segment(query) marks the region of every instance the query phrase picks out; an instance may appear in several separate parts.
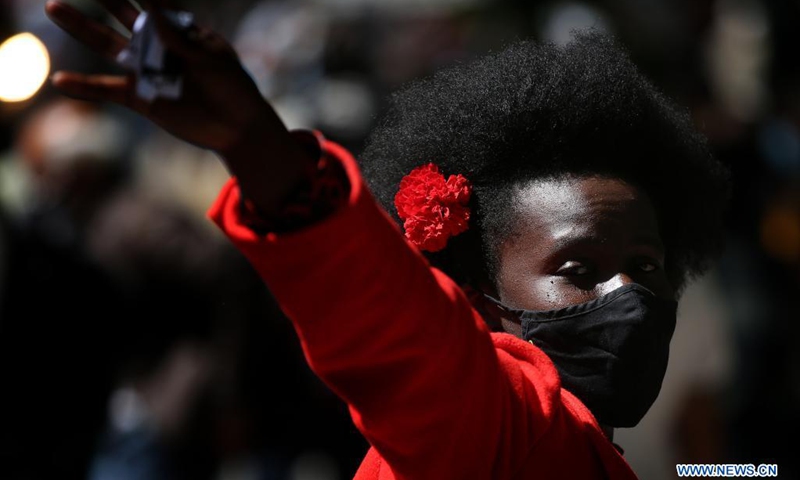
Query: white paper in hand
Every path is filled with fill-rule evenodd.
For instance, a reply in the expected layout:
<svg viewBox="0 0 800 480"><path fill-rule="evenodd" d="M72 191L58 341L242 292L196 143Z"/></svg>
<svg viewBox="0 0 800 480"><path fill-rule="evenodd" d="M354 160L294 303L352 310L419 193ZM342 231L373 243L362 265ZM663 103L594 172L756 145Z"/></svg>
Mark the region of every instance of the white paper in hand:
<svg viewBox="0 0 800 480"><path fill-rule="evenodd" d="M149 102L159 98L175 100L181 96L183 84L180 59L176 57L166 50L158 36L153 18L147 12L143 12L137 17L132 30L132 37L128 46L117 55L117 61L121 66L135 73L137 96ZM186 31L193 27L193 15L188 12L165 11L164 16L178 29Z"/></svg>

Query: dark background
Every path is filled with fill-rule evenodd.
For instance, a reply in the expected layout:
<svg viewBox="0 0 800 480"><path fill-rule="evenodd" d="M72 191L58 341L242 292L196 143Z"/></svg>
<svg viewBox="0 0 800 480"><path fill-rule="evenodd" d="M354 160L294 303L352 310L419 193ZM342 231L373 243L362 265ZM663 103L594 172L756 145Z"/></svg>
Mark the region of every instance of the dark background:
<svg viewBox="0 0 800 480"><path fill-rule="evenodd" d="M46 84L30 101L0 104L0 478L13 480L51 478L136 479L350 479L366 448L342 404L307 370L294 333L248 265L203 216L227 176L213 155L178 142L122 109L67 102ZM779 465L780 478L799 478L796 432L800 430L800 362L796 300L800 293L800 63L797 57L800 3L786 0L613 0L589 2L352 0L258 1L184 2L201 20L226 34L264 92L291 127L314 127L358 153L388 94L403 83L527 37L564 43L571 29L593 26L616 34L643 70L662 90L688 108L718 157L733 170L735 190L728 226L728 246L717 268L687 291L680 310L671 363L661 397L638 428L618 431L615 438L642 479L675 478L675 463L770 463ZM47 21L41 0L0 0L0 42L19 32L32 32L46 43L54 70L113 71ZM76 6L103 19L91 1L75 1ZM16 68L0 67L0 96L3 79L16 74Z"/></svg>

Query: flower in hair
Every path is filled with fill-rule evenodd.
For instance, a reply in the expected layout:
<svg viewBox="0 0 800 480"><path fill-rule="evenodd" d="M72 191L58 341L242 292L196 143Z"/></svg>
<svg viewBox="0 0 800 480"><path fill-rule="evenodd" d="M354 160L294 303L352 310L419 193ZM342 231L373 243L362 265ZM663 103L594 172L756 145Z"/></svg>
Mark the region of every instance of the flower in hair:
<svg viewBox="0 0 800 480"><path fill-rule="evenodd" d="M446 179L435 164L429 163L413 170L401 180L399 190L394 199L394 203L400 219L404 221L405 236L421 250L432 252L443 250L450 238L467 230L469 226L470 210L468 206L472 188L468 180L462 175L451 175Z"/></svg>

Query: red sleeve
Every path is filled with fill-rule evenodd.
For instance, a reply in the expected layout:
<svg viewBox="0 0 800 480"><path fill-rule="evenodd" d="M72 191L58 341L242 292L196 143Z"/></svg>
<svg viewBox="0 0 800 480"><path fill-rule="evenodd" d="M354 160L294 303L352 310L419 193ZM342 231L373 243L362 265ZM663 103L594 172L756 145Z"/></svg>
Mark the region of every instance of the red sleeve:
<svg viewBox="0 0 800 480"><path fill-rule="evenodd" d="M389 217L380 209L366 188L350 153L334 143L324 142L324 154L343 163L351 187L348 202L323 221L295 233L258 235L241 223L238 188L233 178L226 184L208 214L255 267L294 324L311 368L349 405L354 422L391 468L396 478L505 478L513 474L548 426L558 399L558 382L551 364L543 354L531 361L531 349L514 354L523 342L504 334L490 335L480 317L471 307L461 290L446 275L429 267L425 259L409 244Z"/></svg>

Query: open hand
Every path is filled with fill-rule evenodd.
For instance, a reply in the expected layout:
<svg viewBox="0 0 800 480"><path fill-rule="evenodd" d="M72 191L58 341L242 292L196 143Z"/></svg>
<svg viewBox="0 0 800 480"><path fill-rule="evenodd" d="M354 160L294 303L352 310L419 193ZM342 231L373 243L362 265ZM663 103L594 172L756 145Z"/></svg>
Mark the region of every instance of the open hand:
<svg viewBox="0 0 800 480"><path fill-rule="evenodd" d="M183 61L184 89L182 97L175 101L158 99L151 103L136 97L134 75L89 75L73 72L57 72L53 77L54 85L68 95L87 100L113 102L127 107L143 115L181 139L200 146L223 152L241 139L242 134L261 121L260 128L281 128L280 122L241 65L234 50L224 38L208 29L199 27L188 34L180 31L164 18L160 2L150 1L149 9L154 18L159 36L166 47ZM46 13L56 24L87 46L113 62L121 50L127 46L128 38L109 27L87 17L64 2L52 0L46 3ZM129 0L96 0L130 31L140 12Z"/></svg>
<svg viewBox="0 0 800 480"><path fill-rule="evenodd" d="M292 137L242 66L234 50L224 38L208 29L200 27L184 32L171 24L163 15L164 0L145 0L144 4L154 18L157 32L163 45L183 62L183 94L178 100L157 99L150 103L136 96L135 75L90 75L74 72L57 72L52 79L54 86L70 96L91 101L108 101L128 107L146 117L177 137L193 144L216 151L224 160L229 169L238 179L243 195L253 201L262 211L271 212L301 178L305 167L312 161ZM62 1L50 0L45 7L48 15L56 24L87 46L113 62L129 42L128 38L111 28L89 18ZM95 0L130 31L140 12L130 0Z"/></svg>

